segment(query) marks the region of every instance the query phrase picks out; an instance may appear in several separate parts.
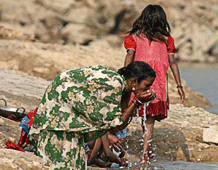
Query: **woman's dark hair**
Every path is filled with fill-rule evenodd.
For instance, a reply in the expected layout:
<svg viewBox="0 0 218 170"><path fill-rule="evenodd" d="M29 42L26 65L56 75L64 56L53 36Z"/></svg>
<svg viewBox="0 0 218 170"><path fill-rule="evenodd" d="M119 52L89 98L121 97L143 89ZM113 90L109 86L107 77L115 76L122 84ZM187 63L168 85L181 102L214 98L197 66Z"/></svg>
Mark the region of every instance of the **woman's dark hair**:
<svg viewBox="0 0 218 170"><path fill-rule="evenodd" d="M160 41L165 43L166 45L167 43L167 42L164 36L170 36L170 31L171 31L169 23L168 23L166 14L161 6L157 5L147 5L149 6L145 7L138 19L133 23L133 27L131 31L129 31L129 34L134 34L134 33L138 34L138 35L142 33L145 34L148 39L152 41Z"/></svg>
<svg viewBox="0 0 218 170"><path fill-rule="evenodd" d="M137 77L137 82L139 83L143 80L147 79L149 77L154 77L154 78L156 77L156 73L155 72L147 63L140 61L135 61L131 63L126 67L124 67L118 70L118 73L122 75L123 75L126 80L133 77Z"/></svg>

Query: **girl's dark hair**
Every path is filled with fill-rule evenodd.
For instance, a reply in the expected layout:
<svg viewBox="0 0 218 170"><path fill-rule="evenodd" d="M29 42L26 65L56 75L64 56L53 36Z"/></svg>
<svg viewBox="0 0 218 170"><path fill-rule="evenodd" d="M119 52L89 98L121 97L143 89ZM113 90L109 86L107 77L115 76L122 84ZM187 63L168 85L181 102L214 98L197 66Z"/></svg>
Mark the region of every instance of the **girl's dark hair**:
<svg viewBox="0 0 218 170"><path fill-rule="evenodd" d="M126 80L133 77L137 77L137 82L139 83L143 80L147 79L149 77L154 77L154 78L156 77L156 73L155 72L147 63L140 61L135 61L131 63L126 67L124 67L118 70L118 73L122 75L123 75Z"/></svg>
<svg viewBox="0 0 218 170"><path fill-rule="evenodd" d="M145 7L138 19L133 23L133 27L131 31L129 31L129 34L135 34L133 33L140 34L142 33L146 35L146 37L152 41L160 41L165 43L166 45L167 43L167 42L164 36L170 36L170 33L171 31L169 23L168 23L166 14L161 6L157 5L147 5L149 6Z"/></svg>

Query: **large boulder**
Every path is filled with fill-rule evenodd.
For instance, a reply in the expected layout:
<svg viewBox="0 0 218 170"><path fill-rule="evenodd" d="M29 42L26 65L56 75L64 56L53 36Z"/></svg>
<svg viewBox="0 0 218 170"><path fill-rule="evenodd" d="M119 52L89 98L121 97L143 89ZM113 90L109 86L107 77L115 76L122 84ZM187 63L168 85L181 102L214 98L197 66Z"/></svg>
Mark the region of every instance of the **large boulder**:
<svg viewBox="0 0 218 170"><path fill-rule="evenodd" d="M209 143L213 143L218 144L218 132L217 134L218 130L218 125L213 125L215 126L210 126L209 128L205 128L203 132L203 141Z"/></svg>

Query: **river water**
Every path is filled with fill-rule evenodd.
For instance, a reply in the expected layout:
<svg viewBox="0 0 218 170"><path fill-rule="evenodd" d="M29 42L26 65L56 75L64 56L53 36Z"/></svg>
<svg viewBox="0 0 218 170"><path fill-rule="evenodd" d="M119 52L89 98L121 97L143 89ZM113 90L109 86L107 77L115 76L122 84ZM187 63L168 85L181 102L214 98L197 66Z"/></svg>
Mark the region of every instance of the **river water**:
<svg viewBox="0 0 218 170"><path fill-rule="evenodd" d="M161 160L156 163L152 163L151 165L147 165L146 167L138 166L136 165L134 168L134 164L132 167L127 168L123 168L123 169L136 170L218 170L218 164L207 164L191 162L177 161L171 161L173 162L165 161ZM134 163L136 164L138 163ZM118 170L118 168L116 169ZM120 169L122 169L121 167Z"/></svg>
<svg viewBox="0 0 218 170"><path fill-rule="evenodd" d="M206 109L208 111L212 113L218 114L218 66L216 65L205 65L207 66L197 65L196 64L192 66L194 67L180 67L180 73L182 78L185 79L187 85L194 91L201 93L213 106L212 108Z"/></svg>

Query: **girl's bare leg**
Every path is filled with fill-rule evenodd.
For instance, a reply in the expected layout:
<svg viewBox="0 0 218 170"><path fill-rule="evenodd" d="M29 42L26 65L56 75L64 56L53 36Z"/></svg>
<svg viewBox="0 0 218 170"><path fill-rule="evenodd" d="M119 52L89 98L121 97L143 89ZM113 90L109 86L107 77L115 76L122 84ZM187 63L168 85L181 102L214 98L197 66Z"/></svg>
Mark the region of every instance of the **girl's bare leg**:
<svg viewBox="0 0 218 170"><path fill-rule="evenodd" d="M147 116L147 119L145 123L146 127L144 127L144 125L143 121L144 121L142 118L142 125L144 137L144 146L143 151L142 158L141 162L145 164L147 163L149 150L151 149L150 146L151 146L151 142L153 134L153 130L155 121L154 117Z"/></svg>

